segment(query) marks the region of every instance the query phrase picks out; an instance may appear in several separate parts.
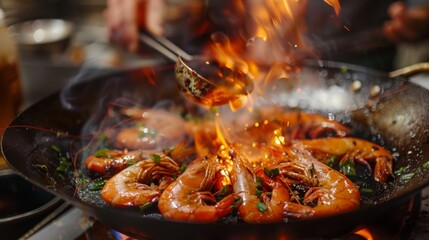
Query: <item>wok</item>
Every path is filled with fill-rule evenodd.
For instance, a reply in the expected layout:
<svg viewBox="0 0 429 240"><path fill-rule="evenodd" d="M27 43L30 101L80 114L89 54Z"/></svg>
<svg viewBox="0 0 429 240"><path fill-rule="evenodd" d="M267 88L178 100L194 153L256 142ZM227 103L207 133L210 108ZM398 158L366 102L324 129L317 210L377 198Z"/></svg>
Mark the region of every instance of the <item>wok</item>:
<svg viewBox="0 0 429 240"><path fill-rule="evenodd" d="M429 107L428 103L429 91L410 82L405 78L390 78L384 73L357 66L334 62L313 61L304 65L299 74L289 76L288 81L284 81L264 100L289 107L295 107L331 115L353 127L353 131L360 136L378 142L395 153L394 170L403 169L408 178L396 176L390 184L381 187L365 198L367 203L357 210L339 215L307 220L289 220L281 223L251 224L237 222L205 224L169 221L163 219L156 213L144 214L137 209L120 209L107 206L100 199L97 192L78 193L75 188L76 180L75 169L71 168L64 174L58 174L56 168L59 164L58 156L50 150L52 145L72 151L82 147L82 138L68 137L71 135L80 136L88 126L88 122L97 123L103 116L99 113L104 111L114 99L123 98L131 99L150 107L161 102L172 102L190 109L199 109L186 100L176 89L173 66L151 69L134 69L95 79L75 85L66 91L54 94L28 108L18 116L5 131L2 141L2 151L7 161L12 168L26 179L54 194L63 198L105 224L126 234L140 238L172 238L225 239L254 237L266 239L277 238L286 234L291 237L337 236L348 232L363 224L370 222L409 199L429 184L429 168L425 167L429 157ZM342 105L332 104L332 98L337 98ZM78 159L77 168L82 164L82 159ZM328 104L320 104L320 97ZM302 95L296 96L297 88ZM317 98L314 102L307 100ZM374 88L379 90L375 95Z"/></svg>

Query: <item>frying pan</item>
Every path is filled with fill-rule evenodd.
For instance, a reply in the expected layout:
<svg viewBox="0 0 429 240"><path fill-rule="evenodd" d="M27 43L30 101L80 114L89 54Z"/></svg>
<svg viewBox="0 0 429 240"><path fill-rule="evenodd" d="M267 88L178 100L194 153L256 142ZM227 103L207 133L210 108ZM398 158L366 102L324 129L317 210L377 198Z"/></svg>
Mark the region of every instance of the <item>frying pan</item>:
<svg viewBox="0 0 429 240"><path fill-rule="evenodd" d="M97 192L76 192L76 172L73 167L60 175L56 169L59 164L58 156L51 150L52 144L72 152L84 146L84 137L76 138L70 136L81 136L88 128L88 122L95 123L99 122L110 103L116 99L131 99L149 107L168 102L183 106L187 109L199 109L189 102L178 92L174 83L174 70L172 66L129 70L78 84L65 91L54 94L28 108L18 116L5 131L2 141L2 151L9 165L17 172L28 180L52 193L61 197L107 225L124 233L139 238L160 238L237 239L253 237L266 239L277 238L286 234L291 237L337 236L348 232L363 224L379 219L385 213L403 203L429 184L427 162L429 158L429 107L428 103L429 91L410 82L405 78L391 78L385 73L358 66L334 62L313 61L305 64L300 72L278 82L278 86L263 101L290 107L328 114L353 127L353 131L360 136L378 142L395 153L394 170L404 170L401 176L396 175L392 182L377 188L374 192L365 197L365 203L358 210L338 215L306 220L289 220L281 223L251 224L235 221L205 224L169 221L165 220L157 213L143 213L137 209L120 209L107 206L100 199ZM80 168L83 159L78 159L76 168ZM339 105L333 102L344 103Z"/></svg>

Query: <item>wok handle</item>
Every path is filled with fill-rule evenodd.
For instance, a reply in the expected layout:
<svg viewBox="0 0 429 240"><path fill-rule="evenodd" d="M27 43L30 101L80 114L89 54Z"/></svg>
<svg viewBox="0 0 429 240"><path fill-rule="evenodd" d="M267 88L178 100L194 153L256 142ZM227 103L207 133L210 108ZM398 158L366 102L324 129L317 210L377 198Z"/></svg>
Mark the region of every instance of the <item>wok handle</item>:
<svg viewBox="0 0 429 240"><path fill-rule="evenodd" d="M409 77L419 73L429 72L429 62L424 62L415 64L396 70L389 72L389 77L393 78L398 77Z"/></svg>

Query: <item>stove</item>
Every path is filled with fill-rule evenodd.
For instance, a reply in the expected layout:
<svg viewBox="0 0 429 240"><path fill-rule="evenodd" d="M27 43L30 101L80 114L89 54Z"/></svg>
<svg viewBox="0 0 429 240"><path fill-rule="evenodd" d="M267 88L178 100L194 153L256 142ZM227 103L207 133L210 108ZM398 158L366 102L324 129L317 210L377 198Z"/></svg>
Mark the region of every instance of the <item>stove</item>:
<svg viewBox="0 0 429 240"><path fill-rule="evenodd" d="M335 239L340 240L366 240L393 239L406 239L421 240L426 239L429 234L429 186L395 209L376 219L374 219L366 224L359 227L354 231L344 235L331 238L314 237L305 239L306 240L316 239L321 240ZM108 240L135 240L133 238L121 233L90 217L85 215L81 210L70 206L63 214L42 228L28 239L34 240L49 239L66 239L89 240L105 239ZM259 239L256 235L254 239ZM240 237L234 239L240 240Z"/></svg>

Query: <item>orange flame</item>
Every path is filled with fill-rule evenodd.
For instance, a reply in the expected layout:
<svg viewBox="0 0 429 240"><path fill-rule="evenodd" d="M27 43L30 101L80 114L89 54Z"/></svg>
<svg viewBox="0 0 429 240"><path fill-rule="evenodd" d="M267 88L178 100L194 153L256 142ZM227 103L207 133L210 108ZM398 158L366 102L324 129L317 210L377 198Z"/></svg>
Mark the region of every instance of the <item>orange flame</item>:
<svg viewBox="0 0 429 240"><path fill-rule="evenodd" d="M237 38L230 39L225 35L221 33L216 33L212 35L212 41L210 47L212 56L222 67L226 67L232 70L238 70L251 76L255 84L255 88L252 92L264 93L264 88L270 79L278 79L285 78L293 68L285 63L285 59L293 59L288 62L294 62L293 58L296 51L313 52L306 43L304 35L306 31L304 15L309 0L256 0L251 2L247 9L248 17L246 25L246 31L249 38L247 42ZM230 109L234 112L246 105L248 110L252 112L254 101L252 97L243 95L243 97L229 103ZM222 130L219 121L216 121L216 135L221 145L228 149L228 138ZM340 13L340 5L339 0L323 0L332 7L337 15ZM275 132L273 141L280 146L285 140L279 137ZM266 76L259 76L263 65ZM271 66L270 70L266 71L266 66Z"/></svg>
<svg viewBox="0 0 429 240"><path fill-rule="evenodd" d="M363 237L364 238L368 240L374 240L374 239L370 231L368 230L370 229L364 228L362 229L361 229L355 232L355 234L356 234Z"/></svg>

